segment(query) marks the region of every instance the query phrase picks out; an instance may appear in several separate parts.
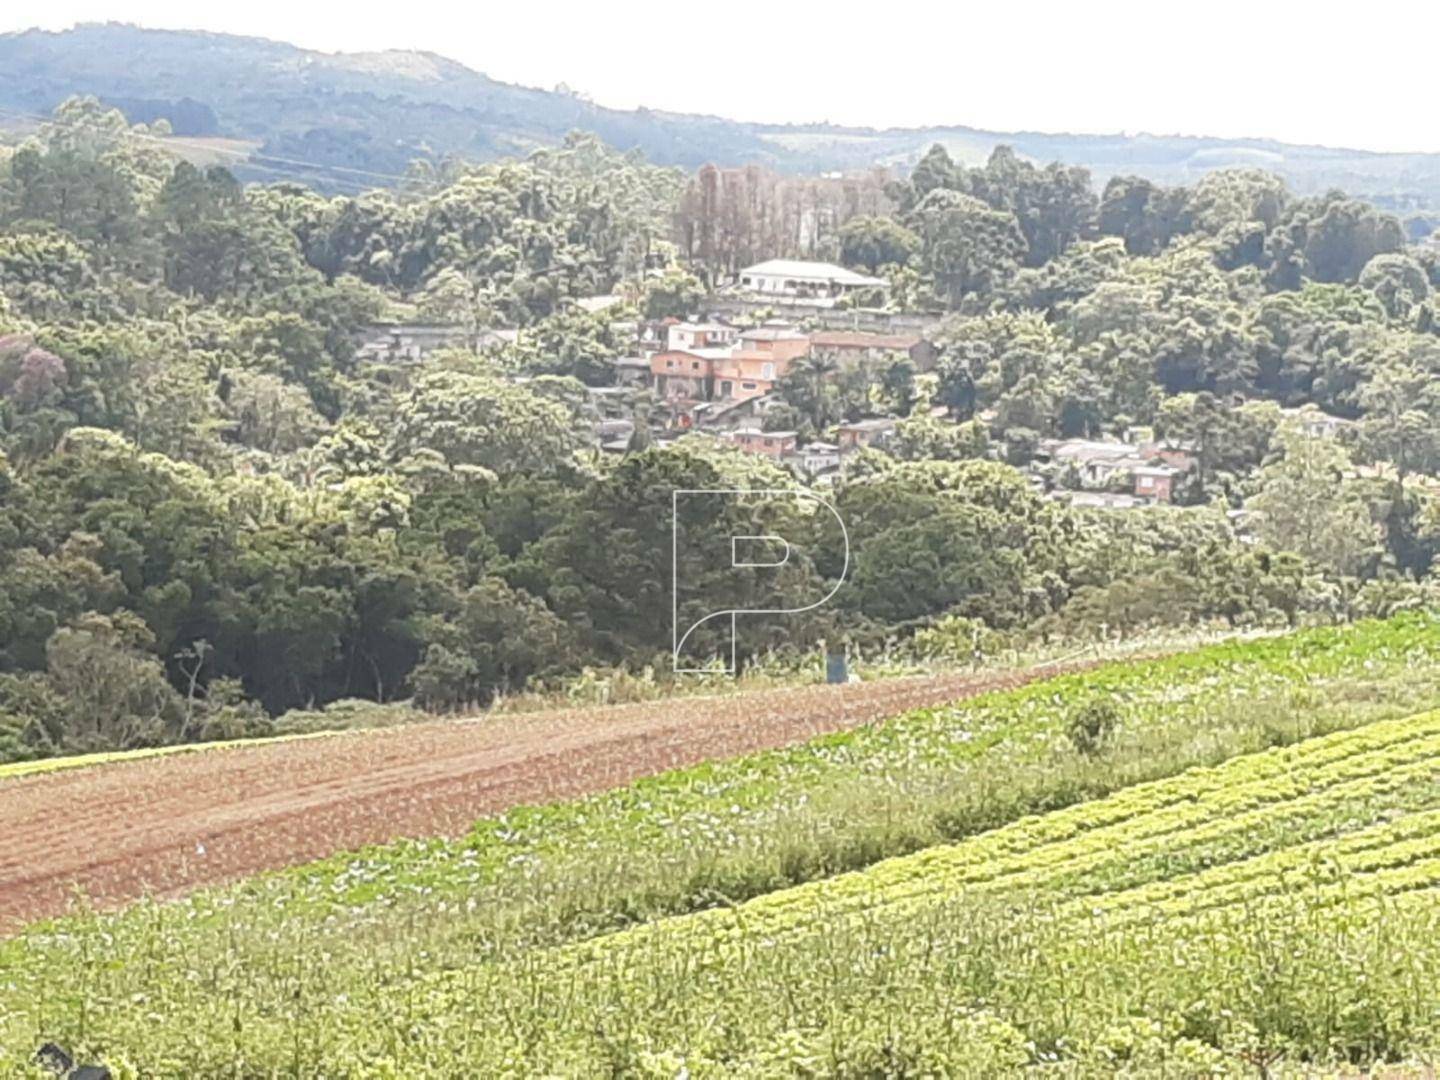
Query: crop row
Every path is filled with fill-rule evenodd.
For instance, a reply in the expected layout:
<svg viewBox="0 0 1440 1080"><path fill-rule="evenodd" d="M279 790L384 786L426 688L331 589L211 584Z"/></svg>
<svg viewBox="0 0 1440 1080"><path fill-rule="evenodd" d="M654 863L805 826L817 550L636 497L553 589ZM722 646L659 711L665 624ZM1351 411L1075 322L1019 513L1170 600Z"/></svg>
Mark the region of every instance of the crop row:
<svg viewBox="0 0 1440 1080"><path fill-rule="evenodd" d="M200 752L214 752L230 749L329 737L338 733L327 730L244 739L233 739L116 751L102 752L15 762L0 764L0 781L73 769L115 764Z"/></svg>
<svg viewBox="0 0 1440 1080"><path fill-rule="evenodd" d="M1062 905L1111 894L1428 809L1425 759L1436 752L1433 724L1394 720L1440 699L1440 621L1417 617L1221 646L1071 675L768 753L680 770L575 802L524 809L483 821L462 841L413 841L337 858L183 900L102 916L74 916L0 945L0 1055L40 1033L71 1045L129 1053L153 1074L219 1075L221 1064L248 1062L250 1075L312 1071L332 1075L345 1054L399 1062L416 1032L473 1043L482 1074L497 1074L488 1032L525 1028L532 1010L565 1008L589 1031L595 1009L647 1007L676 1023L663 987L689 964L721 962L692 929L746 920L726 953L771 949L802 969L818 951L849 971L898 978L878 957L907 950L906 921L930 927L941 955L967 924L953 910L974 903L976 919L1019 894L1039 895L1059 920ZM1122 722L1100 754L1082 754L1063 735L1070 709L1099 696L1117 703ZM521 1074L551 1068L540 1029L515 1055ZM797 986L795 1002L826 1009L832 998L790 973L774 987ZM854 887L854 919L827 919L813 897L846 897ZM893 875L891 912L866 894L885 875ZM785 931L766 912L790 905L803 931ZM747 980L752 969L726 962L705 977ZM655 918L709 908L692 917L648 925ZM589 1042L575 1061L593 1071ZM1009 933L1000 915L983 932ZM875 989L854 981L858 1002ZM594 970L613 971L586 991Z"/></svg>
<svg viewBox="0 0 1440 1080"><path fill-rule="evenodd" d="M774 1056L824 1072L850 1046L879 1044L905 1056L938 1053L936 1071L949 1073L985 1061L988 1076L1054 1058L1105 1076L1141 1061L1152 1072L1213 1075L1279 1054L1358 1062L1428 1053L1440 1047L1433 1019L1440 1014L1440 797L1440 713L1430 713L1247 758L1025 823L942 850L905 857L841 879L516 959L425 974L372 1000L404 1001L414 1040L453 1036L469 1002L483 1001L498 1025L468 1050L478 1060L585 1072L626 1053L696 1075L772 1075ZM1150 859L1154 881L1112 891L1109 877L1075 874L1065 855L1089 858L1100 832L1120 865L1132 851L1125 834L1189 850L1166 877ZM1213 854L1231 861L1194 871L1198 834L1232 825L1255 845L1220 843ZM364 1039L349 1009L326 1015L328 1037L386 1058L389 1050ZM986 873L995 851L1015 852L1029 842L1034 874ZM1176 830L1173 813L1195 806L1210 823ZM1276 798L1257 807L1257 784L1269 785ZM626 1047L615 1047L605 1032L625 1030Z"/></svg>
<svg viewBox="0 0 1440 1080"><path fill-rule="evenodd" d="M1250 904L1293 885L1305 888L1311 896L1341 899L1358 894L1407 891L1440 884L1440 809L1432 809L1373 825L1339 837L1328 837L1251 857L1210 869L1101 896L1087 896L1076 902L1076 910L1105 918L1117 929L1141 920L1164 916L1187 916L1223 907ZM1440 766L1433 765L1426 782L1433 785ZM1431 791L1430 801L1433 806L1440 798Z"/></svg>
<svg viewBox="0 0 1440 1080"><path fill-rule="evenodd" d="M1225 872L1244 874L1247 860L1275 845L1294 846L1296 838L1354 828L1384 816L1440 806L1440 714L1436 712L1315 739L1296 747L1266 752L1128 790L1106 799L1017 823L954 846L929 849L857 872L771 894L737 908L713 909L687 919L649 925L579 945L581 955L627 946L632 937L683 935L706 947L737 934L775 938L848 917L900 919L934 899L977 889L1050 890L1052 898L1102 889L1149 859L1152 873L1173 872L1178 865L1225 859ZM1403 834L1403 821L1389 827ZM1263 880L1263 865L1253 880Z"/></svg>

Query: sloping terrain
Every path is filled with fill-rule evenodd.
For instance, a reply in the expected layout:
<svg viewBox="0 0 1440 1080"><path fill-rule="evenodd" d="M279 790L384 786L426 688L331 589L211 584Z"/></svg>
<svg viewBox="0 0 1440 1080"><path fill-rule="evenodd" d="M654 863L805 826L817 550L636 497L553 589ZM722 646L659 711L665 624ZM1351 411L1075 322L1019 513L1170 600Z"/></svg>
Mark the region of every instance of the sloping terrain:
<svg viewBox="0 0 1440 1080"><path fill-rule="evenodd" d="M576 949L574 955L591 958L652 939L683 952L716 948L724 939L745 936L776 943L843 928L897 928L962 895L973 900L985 893L1041 891L1063 917L1084 921L1102 915L1116 928L1163 916L1194 916L1284 892L1289 874L1301 876L1318 865L1316 899L1340 900L1343 886L1358 894L1440 888L1440 713L1432 712L1343 732L1127 789L1108 798L1014 823L962 843L887 861L872 868L758 898L741 908L718 909L598 939Z"/></svg>
<svg viewBox="0 0 1440 1080"><path fill-rule="evenodd" d="M1437 1048L1440 908L1431 889L1440 866L1440 713L1440 634L1436 618L1410 614L1393 620L1220 645L1067 674L728 760L708 760L581 797L484 816L459 837L392 843L162 902L37 924L0 942L0 1066L20 1060L37 1035L142 1076L280 1075L991 1076L1052 1064L1054 1076L1258 1075L1254 1063L1324 1063L1414 1059ZM771 695L694 702L698 715L722 710L721 732L751 723L773 733L785 708ZM597 753L554 716L531 720L574 774ZM1119 726L1098 744L1066 734L1095 701L1112 703ZM588 716L616 737L635 709ZM108 766L53 778L118 778L132 767ZM677 714L640 729L670 732L689 719ZM172 758L222 763L242 750ZM689 720L692 735L710 740L716 728ZM315 740L306 749L336 749L343 737ZM408 797L426 801L424 770ZM255 817L257 843L273 823Z"/></svg>
<svg viewBox="0 0 1440 1080"><path fill-rule="evenodd" d="M459 1001L478 997L503 1013L512 1000L565 1002L565 1018L536 1030L535 1060L582 1070L607 1052L586 1026L600 1016L639 1045L664 1048L696 1075L748 1074L773 1054L832 1055L881 1030L953 1069L975 1062L1033 1059L1035 1043L1063 1046L1067 1057L1103 1059L1112 1049L1132 1055L1147 1023L1170 1054L1223 1066L1227 1054L1365 1061L1422 1053L1440 1040L1434 1025L1440 1000L1440 713L1431 712L1244 757L1012 825L959 844L888 861L867 870L765 896L746 904L647 925L548 953L543 959L421 976L409 990L409 1006L443 1032ZM962 1001L986 1021L968 1031L949 1013ZM862 1006L872 1021L866 1034L846 1017ZM713 1017L728 1017L734 1028L706 1024Z"/></svg>
<svg viewBox="0 0 1440 1080"><path fill-rule="evenodd" d="M290 161L265 161L253 178L268 181L285 171L333 186L367 179L350 169L402 174L411 160L456 154L472 160L491 160L559 142L570 130L587 130L619 148L640 147L653 162L695 167L709 160L778 163L791 155L738 123L714 118L604 109L572 95L502 83L429 53L329 54L257 38L199 32L147 30L119 24L87 24L62 33L31 31L0 36L0 108L41 115L72 94L92 94L125 110L133 122L169 118L177 135L251 139L263 142L263 153ZM294 160L327 167L308 172L293 165Z"/></svg>
<svg viewBox="0 0 1440 1080"><path fill-rule="evenodd" d="M69 95L90 93L124 110L134 123L168 118L178 136L248 140L261 146L242 176L267 182L287 174L343 191L386 181L365 172L402 174L410 160L455 154L475 160L495 159L560 141L569 130L589 130L620 149L638 148L654 163L681 166L762 164L793 172L865 169L878 164L908 167L933 143L943 143L959 161L980 162L1000 143L1040 162L1057 160L1090 168L1099 184L1115 174L1139 174L1167 183L1191 182L1210 169L1235 166L1261 167L1279 174L1301 195L1338 187L1399 212L1440 206L1440 154L1389 154L1286 144L1272 140L1150 135L995 132L964 126L880 130L823 124L762 124L645 109L627 111L603 108L573 95L501 83L430 52L329 54L256 38L186 31L148 30L114 23L84 25L62 33L35 31L0 35L0 110L0 129L46 113Z"/></svg>
<svg viewBox="0 0 1440 1080"><path fill-rule="evenodd" d="M0 781L0 816L7 840L0 852L0 928L62 912L78 887L101 905L129 901L148 893L170 894L393 839L461 833L482 815L520 804L543 803L610 788L665 769L792 743L824 732L841 731L913 708L937 704L1055 673L1051 667L1020 675L943 676L761 692L731 697L675 699L638 705L448 722L145 759Z"/></svg>

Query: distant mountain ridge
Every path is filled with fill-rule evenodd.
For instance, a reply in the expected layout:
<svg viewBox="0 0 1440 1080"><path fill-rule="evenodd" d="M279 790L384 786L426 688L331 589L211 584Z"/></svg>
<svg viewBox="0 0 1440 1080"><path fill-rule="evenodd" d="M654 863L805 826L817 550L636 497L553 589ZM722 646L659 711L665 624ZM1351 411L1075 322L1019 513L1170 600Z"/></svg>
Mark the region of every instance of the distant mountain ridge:
<svg viewBox="0 0 1440 1080"><path fill-rule="evenodd" d="M1038 161L1060 160L1089 167L1099 183L1118 173L1138 173L1166 183L1186 182L1215 167L1255 165L1275 170L1302 194L1339 186L1399 212L1440 209L1440 154L1396 154L1292 145L1264 139L991 132L964 126L882 130L819 124L760 124L645 109L606 109L572 94L502 83L432 52L329 54L259 38L191 31L153 30L107 22L56 33L34 30L0 35L0 111L0 125L19 114L46 114L69 95L90 93L122 109L135 122L167 117L179 136L241 140L258 148L249 175L268 180L289 172L327 187L355 187L362 173L401 174L411 160L453 154L481 161L520 153L559 141L569 130L587 130L621 149L638 149L654 162L679 166L759 164L790 172L852 170L881 165L908 167L933 142L943 142L958 160L979 161L1001 142ZM272 159L313 163L309 170Z"/></svg>

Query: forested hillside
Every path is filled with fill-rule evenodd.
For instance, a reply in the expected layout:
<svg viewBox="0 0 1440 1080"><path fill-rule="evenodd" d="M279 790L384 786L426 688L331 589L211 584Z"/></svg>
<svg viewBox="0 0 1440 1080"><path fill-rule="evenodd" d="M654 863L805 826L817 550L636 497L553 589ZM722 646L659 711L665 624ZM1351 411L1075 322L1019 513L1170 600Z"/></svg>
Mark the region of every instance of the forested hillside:
<svg viewBox="0 0 1440 1080"><path fill-rule="evenodd" d="M262 40L107 25L0 37L0 1070L36 1079L611 1077L641 1080L1282 1079L1431 1077L1440 1039L1440 243L1440 155L1361 154L1269 142L764 125L594 106L577 93L508 87L430 53L322 54ZM1233 32L1249 63L1295 63L1317 22L1286 22L1283 44L1249 23ZM648 62L664 38L611 14L616 36L584 48ZM1073 24L1100 37L1075 63L1111 62L1112 17L1084 10ZM724 78L733 63L719 33L685 77ZM844 79L863 80L881 38L862 25ZM957 96L988 80L957 68ZM1192 46L1205 75L1225 58Z"/></svg>
<svg viewBox="0 0 1440 1080"><path fill-rule="evenodd" d="M936 142L967 164L981 164L997 145L1009 145L1034 162L1057 160L1089 169L1099 185L1118 175L1140 175L1164 184L1191 183L1215 168L1257 167L1276 172L1300 194L1319 194L1337 186L1401 214L1423 214L1425 229L1440 210L1440 154L1377 153L1287 144L1265 139L1223 139L1164 135L1003 133L964 126L966 91L958 86L953 126L886 130L807 123L776 125L658 111L660 107L627 111L600 107L575 93L503 84L433 53L329 54L260 39L192 32L150 30L113 23L87 24L59 34L36 31L0 35L0 130L27 126L71 95L96 95L138 124L165 119L194 155L222 153L245 179L301 178L333 192L355 192L375 181L374 173L403 174L413 158L491 160L558 143L573 129L588 131L619 150L637 149L653 162L684 167L761 165L797 174L911 166ZM665 65L638 44L617 62Z"/></svg>
<svg viewBox="0 0 1440 1080"><path fill-rule="evenodd" d="M900 359L839 370L808 358L782 384L768 424L820 434L861 415L894 418L895 442L856 454L832 493L854 547L849 582L831 605L790 620L751 621L739 643L742 662L798 665L819 641L966 660L1004 646L1178 626L1281 626L1389 612L1432 596L1440 441L1434 255L1408 248L1399 220L1343 193L1301 198L1263 171L1221 171L1188 188L1115 178L1098 195L1083 168L1030 165L1006 150L971 168L936 150L869 200L840 198L802 234L776 229L766 204L650 164L581 135L521 160L417 169L403 187L329 196L295 183L241 185L227 170L179 163L153 135L92 100L73 100L0 166L0 758L15 758L342 725L367 701L452 710L594 669L663 672L670 661L671 492L678 488L799 486L792 473L698 433L649 444L659 404L647 388L614 389L615 365L645 319L704 313L706 292L751 256L830 256L884 277L890 308L941 314L933 373ZM1174 506L1110 515L1050 500L1031 474L1043 439L1124 431L1142 425L1194 455ZM816 518L773 506L726 510L716 535L783 535L813 542L780 572L689 565L684 612L704 613L786 589L823 596L842 569ZM358 332L383 319L440 319L465 328L470 344L415 362L359 357ZM627 453L600 452L601 400L636 419ZM1345 438L1315 439L1286 407L1315 405L1347 424ZM604 294L616 304L597 316L575 302Z"/></svg>
<svg viewBox="0 0 1440 1080"><path fill-rule="evenodd" d="M570 130L583 129L622 149L638 148L656 162L695 167L709 160L771 163L790 156L743 125L722 119L603 109L575 95L496 82L461 65L430 53L325 54L262 39L190 32L149 30L117 24L89 24L58 35L36 31L0 36L0 108L43 116L68 96L88 93L124 110L134 123L168 119L176 135L194 138L222 137L246 141L259 155L249 170L249 178L274 180L279 173L348 192L367 185L366 172L403 174L413 159L426 158L437 164L446 156L488 161L559 143Z"/></svg>

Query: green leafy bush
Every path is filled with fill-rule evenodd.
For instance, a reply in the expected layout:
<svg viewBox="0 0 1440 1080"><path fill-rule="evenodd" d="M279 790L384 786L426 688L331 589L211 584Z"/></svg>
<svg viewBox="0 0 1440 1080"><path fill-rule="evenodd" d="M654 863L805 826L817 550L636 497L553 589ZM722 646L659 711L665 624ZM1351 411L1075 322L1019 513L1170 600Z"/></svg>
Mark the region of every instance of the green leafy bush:
<svg viewBox="0 0 1440 1080"><path fill-rule="evenodd" d="M1083 754L1092 755L1098 753L1113 736L1120 723L1121 711L1112 699L1096 697L1084 702L1070 710L1066 724L1066 734L1075 747Z"/></svg>

